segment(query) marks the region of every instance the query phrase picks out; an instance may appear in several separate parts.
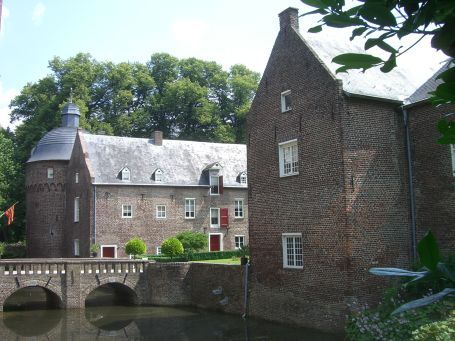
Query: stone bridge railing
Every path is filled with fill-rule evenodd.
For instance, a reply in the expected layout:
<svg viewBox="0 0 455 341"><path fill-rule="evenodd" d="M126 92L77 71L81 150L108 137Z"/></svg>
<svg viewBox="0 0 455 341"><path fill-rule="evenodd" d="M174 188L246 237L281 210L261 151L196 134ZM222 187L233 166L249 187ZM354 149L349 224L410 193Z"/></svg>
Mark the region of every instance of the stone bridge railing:
<svg viewBox="0 0 455 341"><path fill-rule="evenodd" d="M6 299L16 291L25 287L40 286L57 296L60 300L62 308L75 308L84 307L86 297L99 286L110 283L116 283L128 287L136 294L139 303L148 303L148 288L146 274L149 260L112 259L90 258L73 258L69 259L24 259L0 260L0 311Z"/></svg>

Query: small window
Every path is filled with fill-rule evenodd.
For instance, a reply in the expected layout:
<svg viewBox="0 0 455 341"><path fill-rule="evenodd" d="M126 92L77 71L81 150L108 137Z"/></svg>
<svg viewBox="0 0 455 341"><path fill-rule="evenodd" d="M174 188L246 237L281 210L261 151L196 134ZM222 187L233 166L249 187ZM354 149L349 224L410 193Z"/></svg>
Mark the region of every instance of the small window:
<svg viewBox="0 0 455 341"><path fill-rule="evenodd" d="M247 184L247 174L244 172L243 171L240 175L240 183L243 184Z"/></svg>
<svg viewBox="0 0 455 341"><path fill-rule="evenodd" d="M75 183L78 184L79 182L79 173L76 172L75 175Z"/></svg>
<svg viewBox="0 0 455 341"><path fill-rule="evenodd" d="M132 218L132 206L130 205L122 205L122 218Z"/></svg>
<svg viewBox="0 0 455 341"><path fill-rule="evenodd" d="M52 168L48 168L47 171L47 178L49 179L53 179L54 177L54 169Z"/></svg>
<svg viewBox="0 0 455 341"><path fill-rule="evenodd" d="M235 199L234 204L234 214L235 218L242 218L244 217L243 200L244 199Z"/></svg>
<svg viewBox="0 0 455 341"><path fill-rule="evenodd" d="M195 199L191 198L187 198L186 200L185 198L185 219L194 219L195 217Z"/></svg>
<svg viewBox="0 0 455 341"><path fill-rule="evenodd" d="M156 208L156 218L161 219L167 218L166 217L166 206L164 205L157 205Z"/></svg>
<svg viewBox="0 0 455 341"><path fill-rule="evenodd" d="M219 189L219 176L217 175L210 175L210 194L213 195L217 195L220 193Z"/></svg>
<svg viewBox="0 0 455 341"><path fill-rule="evenodd" d="M244 246L244 236L242 235L238 235L234 237L235 245L235 249L239 249Z"/></svg>
<svg viewBox="0 0 455 341"><path fill-rule="evenodd" d="M162 254L161 250L161 246L158 246L156 249L156 255L161 255Z"/></svg>
<svg viewBox="0 0 455 341"><path fill-rule="evenodd" d="M291 234L282 234L283 260L283 267L286 268L299 268L299 269L303 268L303 254L302 239L302 235L299 233L294 234L290 233Z"/></svg>
<svg viewBox="0 0 455 341"><path fill-rule="evenodd" d="M79 197L75 197L74 202L74 222L79 222L80 214L80 199Z"/></svg>
<svg viewBox="0 0 455 341"><path fill-rule="evenodd" d="M131 174L130 170L126 167L121 171L121 180L126 181L130 181L131 179Z"/></svg>
<svg viewBox="0 0 455 341"><path fill-rule="evenodd" d="M455 176L455 145L453 144L450 145L451 149L452 165L453 176Z"/></svg>
<svg viewBox="0 0 455 341"><path fill-rule="evenodd" d="M297 140L293 140L279 144L279 163L280 177L295 175L299 175L298 166L298 151Z"/></svg>
<svg viewBox="0 0 455 341"><path fill-rule="evenodd" d="M210 227L215 228L219 228L219 220L220 220L219 216L219 212L220 212L219 208L211 208L210 211Z"/></svg>
<svg viewBox="0 0 455 341"><path fill-rule="evenodd" d="M79 239L74 239L74 256L80 256L80 244Z"/></svg>
<svg viewBox="0 0 455 341"><path fill-rule="evenodd" d="M281 93L281 112L284 112L288 111L292 109L291 102L291 92L292 91L288 90Z"/></svg>
<svg viewBox="0 0 455 341"><path fill-rule="evenodd" d="M157 182L163 182L163 171L161 169L157 169L154 173L154 181Z"/></svg>

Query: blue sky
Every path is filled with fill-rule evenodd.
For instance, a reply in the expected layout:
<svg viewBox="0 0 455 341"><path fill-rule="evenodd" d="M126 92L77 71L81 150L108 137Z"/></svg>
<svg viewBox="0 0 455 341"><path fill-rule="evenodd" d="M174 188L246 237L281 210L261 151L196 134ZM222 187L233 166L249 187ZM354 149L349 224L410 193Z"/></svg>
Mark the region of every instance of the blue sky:
<svg viewBox="0 0 455 341"><path fill-rule="evenodd" d="M18 94L23 86L28 82L34 82L49 73L47 66L49 60L55 56L67 58L79 52L87 52L99 60L146 62L154 52L166 52L179 57L194 57L218 62L227 69L233 64L241 63L254 70L262 73L264 69L278 30L278 13L290 6L305 10L300 0L185 0L169 0L165 1L147 0L21 0L3 0L2 26L0 33L0 125L4 126L8 125L8 105L12 97ZM305 17L301 21L306 21L313 20Z"/></svg>

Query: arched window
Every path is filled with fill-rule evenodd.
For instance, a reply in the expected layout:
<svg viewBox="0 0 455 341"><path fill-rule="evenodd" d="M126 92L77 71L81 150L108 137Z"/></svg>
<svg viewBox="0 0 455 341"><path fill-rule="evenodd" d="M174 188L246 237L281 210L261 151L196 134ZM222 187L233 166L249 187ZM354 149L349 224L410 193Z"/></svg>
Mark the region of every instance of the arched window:
<svg viewBox="0 0 455 341"><path fill-rule="evenodd" d="M131 174L130 170L126 167L121 171L121 180L126 181L130 181L131 179Z"/></svg>
<svg viewBox="0 0 455 341"><path fill-rule="evenodd" d="M247 184L247 174L244 172L242 172L239 177L241 185L242 184Z"/></svg>

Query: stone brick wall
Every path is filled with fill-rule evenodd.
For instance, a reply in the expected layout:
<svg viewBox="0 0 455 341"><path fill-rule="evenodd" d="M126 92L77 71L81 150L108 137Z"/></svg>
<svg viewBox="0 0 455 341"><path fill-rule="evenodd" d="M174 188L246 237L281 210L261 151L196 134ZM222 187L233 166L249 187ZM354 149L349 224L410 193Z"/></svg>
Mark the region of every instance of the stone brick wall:
<svg viewBox="0 0 455 341"><path fill-rule="evenodd" d="M417 224L417 240L421 239L426 232L431 229L436 236L444 253L449 254L455 250L455 191L453 187L455 180L452 170L451 150L449 145L441 145L437 143L440 134L436 128L437 121L448 113L453 112L455 107L444 106L436 107L424 102L407 109L409 114L410 122L412 152L416 204Z"/></svg>
<svg viewBox="0 0 455 341"><path fill-rule="evenodd" d="M30 163L26 165L26 222L27 257L61 257L64 237L65 203L66 205L66 176L68 162L64 161L43 161ZM52 179L48 179L47 174L48 167L53 169L54 174Z"/></svg>

